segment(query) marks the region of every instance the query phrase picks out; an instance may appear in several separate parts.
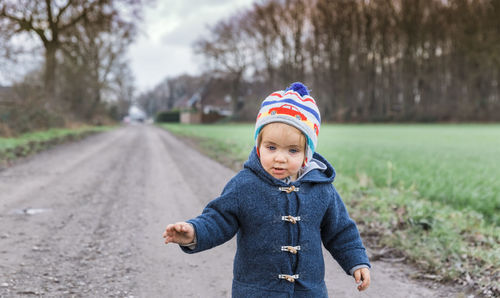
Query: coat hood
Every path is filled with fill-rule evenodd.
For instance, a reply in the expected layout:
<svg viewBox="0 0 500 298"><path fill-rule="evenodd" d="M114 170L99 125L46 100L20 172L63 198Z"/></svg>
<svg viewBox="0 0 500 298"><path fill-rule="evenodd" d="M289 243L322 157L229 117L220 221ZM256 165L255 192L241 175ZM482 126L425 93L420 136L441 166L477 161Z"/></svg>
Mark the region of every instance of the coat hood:
<svg viewBox="0 0 500 298"><path fill-rule="evenodd" d="M319 153L315 152L312 161L316 160L317 161L325 165L326 169L322 170L320 169L315 169L306 173L298 180L291 183L293 184L298 185L304 182L321 183L332 183L336 175L335 171L332 165L322 156ZM248 160L244 164L244 168L248 169L254 172L255 174L271 184L276 185L281 185L286 186L287 184L280 180L275 178L264 170L258 157L255 146L249 156Z"/></svg>

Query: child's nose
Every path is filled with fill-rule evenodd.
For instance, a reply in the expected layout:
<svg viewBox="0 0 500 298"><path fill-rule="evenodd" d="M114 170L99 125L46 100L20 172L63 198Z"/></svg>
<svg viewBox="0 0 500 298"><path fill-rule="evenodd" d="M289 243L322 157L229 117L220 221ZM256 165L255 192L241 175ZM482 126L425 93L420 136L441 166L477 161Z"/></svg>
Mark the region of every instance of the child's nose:
<svg viewBox="0 0 500 298"><path fill-rule="evenodd" d="M285 154L282 152L278 151L276 155L275 156L275 160L281 162L285 162L286 160Z"/></svg>

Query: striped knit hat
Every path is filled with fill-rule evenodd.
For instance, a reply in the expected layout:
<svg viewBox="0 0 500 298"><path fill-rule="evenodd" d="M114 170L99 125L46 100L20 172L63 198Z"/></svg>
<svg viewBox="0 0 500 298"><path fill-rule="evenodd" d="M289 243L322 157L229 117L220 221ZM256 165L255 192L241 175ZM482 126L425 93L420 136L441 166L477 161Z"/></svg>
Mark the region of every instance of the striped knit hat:
<svg viewBox="0 0 500 298"><path fill-rule="evenodd" d="M269 123L280 122L291 125L300 130L306 137L307 147L306 145L305 165L311 160L316 148L321 120L319 110L314 99L310 96L307 87L299 82L297 82L290 85L286 90L273 92L263 101L256 120L255 133L256 148L259 149L258 136L263 127Z"/></svg>

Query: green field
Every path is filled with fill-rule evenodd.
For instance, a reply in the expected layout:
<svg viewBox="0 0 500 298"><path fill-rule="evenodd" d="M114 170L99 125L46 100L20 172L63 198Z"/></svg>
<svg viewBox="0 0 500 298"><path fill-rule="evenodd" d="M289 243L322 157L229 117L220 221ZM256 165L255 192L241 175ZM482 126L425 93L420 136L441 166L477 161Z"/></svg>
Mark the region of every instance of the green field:
<svg viewBox="0 0 500 298"><path fill-rule="evenodd" d="M334 166L339 175L359 179L364 179L378 187L385 186L402 186L406 188L412 187L419 193L421 198L443 203L458 210L471 209L483 214L487 220L500 225L500 125L323 125L319 134L318 152L325 156ZM203 126L197 125L167 125L168 129L185 135L205 138L206 146L211 146L220 151L228 150L240 160L245 160L253 145L253 125L232 124Z"/></svg>

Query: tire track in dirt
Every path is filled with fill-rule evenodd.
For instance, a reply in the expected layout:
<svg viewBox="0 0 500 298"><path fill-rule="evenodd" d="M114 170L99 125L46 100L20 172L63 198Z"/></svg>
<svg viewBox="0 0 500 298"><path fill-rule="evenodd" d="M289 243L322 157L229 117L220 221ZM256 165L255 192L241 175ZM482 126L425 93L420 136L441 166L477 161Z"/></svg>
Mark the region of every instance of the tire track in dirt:
<svg viewBox="0 0 500 298"><path fill-rule="evenodd" d="M27 216L20 214L11 215L14 220L23 220L25 224L19 227L21 231L17 233L24 243L20 269L10 273L8 284L12 284L15 288L14 294L25 293L72 295L77 293L83 295L92 291L88 284L96 286L96 283L89 282L92 261L99 253L97 246L100 226L105 226L101 219L109 214L113 201L109 199L115 191L113 182L104 178L99 174L110 173L112 178L115 173L124 173L120 169L122 157L113 150L117 138L121 138L123 132L117 132L105 143L98 142L99 146L92 146L88 154L67 157L72 165L68 168L62 169L56 176L49 179L41 179L35 175L30 180L29 173L27 183L34 182L35 194L14 192L10 197L17 205L24 206L24 202L31 199L29 203L44 207L49 211L39 216ZM44 168L45 164L42 160L41 165L36 165L33 172L38 174L40 168ZM96 158L96 154L109 161L107 164ZM62 158L60 161L69 161ZM40 181L32 181L38 178ZM96 218L100 211L101 215Z"/></svg>

